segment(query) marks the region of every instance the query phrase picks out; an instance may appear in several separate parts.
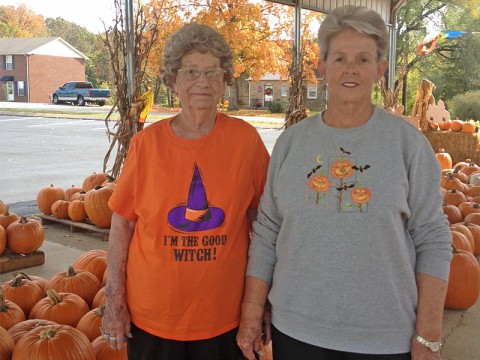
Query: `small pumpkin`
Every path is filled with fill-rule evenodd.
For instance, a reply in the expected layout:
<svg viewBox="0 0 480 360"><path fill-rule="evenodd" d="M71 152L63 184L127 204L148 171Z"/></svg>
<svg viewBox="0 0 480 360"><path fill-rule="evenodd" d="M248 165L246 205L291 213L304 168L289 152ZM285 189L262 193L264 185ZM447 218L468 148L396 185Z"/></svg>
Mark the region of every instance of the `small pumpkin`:
<svg viewBox="0 0 480 360"><path fill-rule="evenodd" d="M9 210L9 206L6 206L6 207L5 211L0 214L0 226L1 226L6 230L11 223L20 219L20 218L21 217L14 213L10 213Z"/></svg>
<svg viewBox="0 0 480 360"><path fill-rule="evenodd" d="M109 207L108 202L110 198L113 193L113 187L106 187L98 186L93 189L89 190L86 195L84 203L86 212L91 222L97 226L101 228L109 228L111 225L111 221L113 213Z"/></svg>
<svg viewBox="0 0 480 360"><path fill-rule="evenodd" d="M70 200L72 201L79 200L83 201L85 197L86 193L85 191L82 191L78 192L72 195Z"/></svg>
<svg viewBox="0 0 480 360"><path fill-rule="evenodd" d="M127 349L125 346L121 350L113 349L108 341L103 338L103 336L100 336L93 340L92 344L95 354L97 360L128 360Z"/></svg>
<svg viewBox="0 0 480 360"><path fill-rule="evenodd" d="M443 205L443 211L447 218L450 224L454 224L455 223L460 222L464 219L463 218L462 214L459 208L453 205Z"/></svg>
<svg viewBox="0 0 480 360"><path fill-rule="evenodd" d="M23 273L16 273L11 281L5 282L2 286L5 298L17 304L23 311L26 317L28 317L31 310L35 304L45 296L45 292L38 283L31 281Z"/></svg>
<svg viewBox="0 0 480 360"><path fill-rule="evenodd" d="M371 198L371 194L370 190L366 187L357 187L352 189L351 194L351 200L356 204L360 204L358 205L364 204L369 202Z"/></svg>
<svg viewBox="0 0 480 360"><path fill-rule="evenodd" d="M62 188L56 187L51 183L50 187L46 187L41 189L38 193L37 198L37 205L39 209L43 214L48 215L52 215L51 208L53 203L58 200L62 200L66 197L64 191Z"/></svg>
<svg viewBox="0 0 480 360"><path fill-rule="evenodd" d="M107 251L105 250L94 249L86 252L81 255L77 258L73 264L73 268L79 270L83 270L87 271L91 273L97 277L100 283L102 282L105 271L107 267Z"/></svg>
<svg viewBox="0 0 480 360"><path fill-rule="evenodd" d="M77 193L81 191L81 188L73 185L71 187L64 190L65 196L65 200L66 200L70 201L72 197L75 193Z"/></svg>
<svg viewBox="0 0 480 360"><path fill-rule="evenodd" d="M92 303L92 308L97 308L101 306L103 304L105 304L106 296L106 286L104 285L96 294Z"/></svg>
<svg viewBox="0 0 480 360"><path fill-rule="evenodd" d="M462 122L462 131L466 133L474 133L476 130L476 126L474 121L470 120L468 121Z"/></svg>
<svg viewBox="0 0 480 360"><path fill-rule="evenodd" d="M22 321L26 320L26 317L23 311L18 305L13 302L9 300L5 299L2 286L0 289L0 326L7 330L14 325Z"/></svg>
<svg viewBox="0 0 480 360"><path fill-rule="evenodd" d="M84 333L92 343L95 339L101 335L100 327L102 326L102 320L105 310L105 306L104 304L97 308L94 308L88 312L81 318L76 327L76 328Z"/></svg>
<svg viewBox="0 0 480 360"><path fill-rule="evenodd" d="M477 203L472 201L466 201L457 205L457 206L461 212L464 219L467 215L468 215L472 213L480 213L480 204Z"/></svg>
<svg viewBox="0 0 480 360"><path fill-rule="evenodd" d="M55 325L56 323L52 321L41 319L28 319L23 321L16 324L9 329L8 332L11 336L15 344L27 333L32 330L38 327L51 325Z"/></svg>
<svg viewBox="0 0 480 360"><path fill-rule="evenodd" d="M70 266L67 271L63 271L56 274L49 281L48 287L58 292L64 292L77 294L79 296L90 306L91 306L93 299L101 286L100 282L97 277L88 271L76 269Z"/></svg>
<svg viewBox="0 0 480 360"><path fill-rule="evenodd" d="M69 204L70 202L66 200L57 200L52 204L51 208L51 212L53 216L59 219L67 219L68 217L68 210Z"/></svg>
<svg viewBox="0 0 480 360"><path fill-rule="evenodd" d="M436 152L436 157L441 166L442 171L443 170L452 168L452 160L450 154L446 152L443 148L440 148L438 152L437 154Z"/></svg>
<svg viewBox="0 0 480 360"><path fill-rule="evenodd" d="M461 192L465 192L468 187L466 184L456 177L451 173L447 173L446 176L442 177L441 176L440 185L447 190L452 190L454 189Z"/></svg>
<svg viewBox="0 0 480 360"><path fill-rule="evenodd" d="M447 190L443 197L444 204L449 205L453 205L458 206L462 203L463 203L467 201L465 194L455 189L451 189L453 190Z"/></svg>
<svg viewBox="0 0 480 360"><path fill-rule="evenodd" d="M353 170L352 166L353 166L352 162L346 159L341 159L336 161L331 165L330 170L330 175L335 178L347 178L353 175Z"/></svg>
<svg viewBox="0 0 480 360"><path fill-rule="evenodd" d="M461 120L455 119L456 120L451 120L450 125L450 130L454 132L458 132L462 131L462 127L463 123Z"/></svg>
<svg viewBox="0 0 480 360"><path fill-rule="evenodd" d="M7 247L13 252L19 254L28 254L34 252L40 248L44 241L44 230L42 224L38 221L34 219L28 219L23 216L19 220L14 222L9 225L6 231L7 235Z"/></svg>
<svg viewBox="0 0 480 360"><path fill-rule="evenodd" d="M7 330L1 326L0 327L0 359L4 359L7 360L11 359L15 345L15 344L11 336Z"/></svg>
<svg viewBox="0 0 480 360"><path fill-rule="evenodd" d="M13 353L12 360L23 360L27 359L46 360L96 360L93 347L86 336L78 330L73 327L66 325L50 325L36 328L25 334L23 338L17 342L16 346Z"/></svg>
<svg viewBox="0 0 480 360"><path fill-rule="evenodd" d="M88 192L89 190L93 189L97 186L99 186L103 184L107 179L108 174L104 173L98 173L98 174L94 172L94 173L90 175L85 178L82 184L82 191Z"/></svg>
<svg viewBox="0 0 480 360"><path fill-rule="evenodd" d="M87 303L82 298L76 294L70 293L59 293L52 289L47 289L47 296L40 300L32 309L29 316L30 319L43 319L53 321L59 324L69 325L75 327L83 316L90 310Z"/></svg>
<svg viewBox="0 0 480 360"><path fill-rule="evenodd" d="M453 257L450 266L450 271L447 292L444 307L448 309L461 310L466 309L474 305L477 301L480 291L480 268L478 262L472 253L460 250L453 247Z"/></svg>
<svg viewBox="0 0 480 360"><path fill-rule="evenodd" d="M452 243L455 248L459 250L466 251L467 251L473 254L473 249L472 244L465 234L459 231L455 230L451 230L452 239Z"/></svg>
<svg viewBox="0 0 480 360"><path fill-rule="evenodd" d="M73 221L80 222L84 221L87 217L83 200L74 200L69 202L67 213L68 211L68 217Z"/></svg>

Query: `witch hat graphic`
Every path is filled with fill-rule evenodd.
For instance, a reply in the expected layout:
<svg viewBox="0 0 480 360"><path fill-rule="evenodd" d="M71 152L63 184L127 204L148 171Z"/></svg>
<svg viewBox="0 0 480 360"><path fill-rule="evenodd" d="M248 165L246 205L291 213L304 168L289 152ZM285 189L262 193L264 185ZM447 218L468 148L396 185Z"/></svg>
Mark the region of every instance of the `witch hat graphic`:
<svg viewBox="0 0 480 360"><path fill-rule="evenodd" d="M177 230L188 232L210 230L218 227L222 225L225 218L225 214L223 210L219 208L209 206L204 185L197 165L195 163L194 170L186 205L181 205L174 208L168 213L168 222Z"/></svg>

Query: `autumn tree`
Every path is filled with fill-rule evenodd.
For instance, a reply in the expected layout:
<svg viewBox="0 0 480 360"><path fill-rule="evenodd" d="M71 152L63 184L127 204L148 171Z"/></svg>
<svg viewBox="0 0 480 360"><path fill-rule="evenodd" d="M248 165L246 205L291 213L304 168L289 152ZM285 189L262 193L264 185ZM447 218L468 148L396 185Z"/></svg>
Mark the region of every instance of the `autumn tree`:
<svg viewBox="0 0 480 360"><path fill-rule="evenodd" d="M22 4L17 7L13 6L0 6L0 37L5 38L11 38L18 37L22 38L31 37L44 37L49 35L42 15L37 15L29 8L24 4Z"/></svg>

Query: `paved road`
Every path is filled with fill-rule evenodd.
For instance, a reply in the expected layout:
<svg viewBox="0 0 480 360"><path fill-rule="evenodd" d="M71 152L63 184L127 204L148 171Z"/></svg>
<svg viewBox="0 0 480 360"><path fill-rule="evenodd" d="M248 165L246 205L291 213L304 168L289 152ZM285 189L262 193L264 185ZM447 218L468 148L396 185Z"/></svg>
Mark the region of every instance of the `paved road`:
<svg viewBox="0 0 480 360"><path fill-rule="evenodd" d="M109 142L104 121L38 117L11 115L0 115L0 126L2 137L0 144L0 199L9 204L18 213L32 213L31 209L36 210L34 201L39 190L43 187L53 184L59 187L66 188L72 185L80 186L84 178L91 173L103 171L103 163L105 155L109 147ZM276 129L269 129L259 128L258 130L270 153L281 131ZM112 161L107 168L111 167Z"/></svg>

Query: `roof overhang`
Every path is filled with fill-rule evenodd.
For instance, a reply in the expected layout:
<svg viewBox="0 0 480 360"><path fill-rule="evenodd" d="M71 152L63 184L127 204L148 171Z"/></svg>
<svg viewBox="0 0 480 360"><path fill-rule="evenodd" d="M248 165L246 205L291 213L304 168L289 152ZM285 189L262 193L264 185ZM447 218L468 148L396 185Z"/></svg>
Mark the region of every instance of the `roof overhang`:
<svg viewBox="0 0 480 360"><path fill-rule="evenodd" d="M14 81L14 76L4 75L6 76L2 76L0 79L0 82L5 82Z"/></svg>

